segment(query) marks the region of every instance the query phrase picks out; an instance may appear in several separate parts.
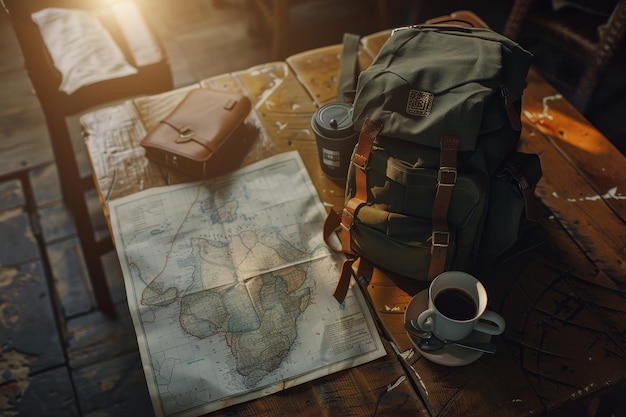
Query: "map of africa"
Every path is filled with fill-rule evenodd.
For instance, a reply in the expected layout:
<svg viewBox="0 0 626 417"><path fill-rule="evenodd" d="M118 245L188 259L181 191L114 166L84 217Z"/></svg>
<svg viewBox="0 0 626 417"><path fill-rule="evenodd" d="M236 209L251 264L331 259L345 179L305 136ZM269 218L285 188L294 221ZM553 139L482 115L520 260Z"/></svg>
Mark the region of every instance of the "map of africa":
<svg viewBox="0 0 626 417"><path fill-rule="evenodd" d="M341 260L326 247L322 238L322 226L326 213L297 152L291 152L264 160L227 176L207 181L151 189L109 203L111 222L148 385L156 415L194 416L272 393L332 372L372 360L386 354L357 285L341 306L332 296Z"/></svg>

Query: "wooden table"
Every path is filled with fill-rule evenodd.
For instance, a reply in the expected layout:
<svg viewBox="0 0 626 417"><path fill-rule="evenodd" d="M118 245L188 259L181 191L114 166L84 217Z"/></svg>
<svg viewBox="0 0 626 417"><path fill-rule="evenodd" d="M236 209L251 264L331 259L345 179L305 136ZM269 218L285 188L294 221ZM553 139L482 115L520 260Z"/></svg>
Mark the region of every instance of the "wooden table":
<svg viewBox="0 0 626 417"><path fill-rule="evenodd" d="M520 149L540 154L544 175L535 191L548 214L542 222L548 242L513 259L479 277L489 289L491 307L505 317L508 328L502 336L493 338L499 351L463 367L446 367L430 362L416 353L402 328L404 310L412 296L425 287L423 283L401 282L379 274L360 282L367 291L389 353L385 358L299 386L269 397L232 407L227 411L244 415L373 415L396 415L479 416L567 415L573 409L596 407L600 397L611 399L625 390L626 380L626 191L626 159L535 71L531 70L523 101L523 129ZM244 165L277 152L298 150L324 204L330 209L342 209L344 184L328 179L321 171L310 120L317 107L335 100L341 48L340 44L293 55L284 62L274 62L202 81L197 87L246 92L255 104L247 122L258 128L258 137L251 143ZM86 115L82 120L94 175L106 215L106 202L150 187L190 180L171 173L146 160L138 142L159 117L169 111L185 92L186 88L155 97L142 98ZM363 38L358 60L362 69L368 66L389 33L382 32ZM386 386L401 376L408 377L391 395L380 396Z"/></svg>

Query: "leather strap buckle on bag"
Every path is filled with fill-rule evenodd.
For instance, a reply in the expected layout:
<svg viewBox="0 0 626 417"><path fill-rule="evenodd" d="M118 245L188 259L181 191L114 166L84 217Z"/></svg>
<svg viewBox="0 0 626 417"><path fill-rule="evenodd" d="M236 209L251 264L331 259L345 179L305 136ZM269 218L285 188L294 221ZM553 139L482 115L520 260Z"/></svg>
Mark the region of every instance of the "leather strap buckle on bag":
<svg viewBox="0 0 626 417"><path fill-rule="evenodd" d="M343 230L348 232L351 230L353 219L354 221L354 216L346 207L342 212L342 217L345 219L340 224ZM344 221L347 220L349 221Z"/></svg>
<svg viewBox="0 0 626 417"><path fill-rule="evenodd" d="M450 233L447 231L433 231L431 236L432 242L432 246L440 247L444 247L445 248L449 247L450 237Z"/></svg>
<svg viewBox="0 0 626 417"><path fill-rule="evenodd" d="M177 143L185 143L191 140L193 140L195 133L194 131L188 128L185 129L179 133L179 137L174 141Z"/></svg>
<svg viewBox="0 0 626 417"><path fill-rule="evenodd" d="M455 186L457 179L457 171L455 167L441 167L438 171L437 184L443 186Z"/></svg>

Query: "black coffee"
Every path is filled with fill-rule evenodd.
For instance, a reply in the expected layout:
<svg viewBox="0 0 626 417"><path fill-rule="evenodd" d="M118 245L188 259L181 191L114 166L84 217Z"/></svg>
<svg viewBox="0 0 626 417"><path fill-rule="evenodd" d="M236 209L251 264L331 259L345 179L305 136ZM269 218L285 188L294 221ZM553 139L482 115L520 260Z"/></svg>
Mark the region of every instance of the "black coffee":
<svg viewBox="0 0 626 417"><path fill-rule="evenodd" d="M477 307L473 299L466 291L455 288L441 290L435 297L434 304L438 311L445 316L451 319L458 320L468 320L474 318L477 312Z"/></svg>

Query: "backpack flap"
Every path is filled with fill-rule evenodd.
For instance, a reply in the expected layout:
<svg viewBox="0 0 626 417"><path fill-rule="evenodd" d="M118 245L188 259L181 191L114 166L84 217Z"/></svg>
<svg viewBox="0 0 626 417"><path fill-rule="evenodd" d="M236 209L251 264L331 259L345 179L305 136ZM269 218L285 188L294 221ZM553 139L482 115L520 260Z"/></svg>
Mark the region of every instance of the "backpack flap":
<svg viewBox="0 0 626 417"><path fill-rule="evenodd" d="M437 148L442 135L454 135L460 138L459 151L474 151L478 134L487 127L481 125L484 105L487 98L495 93L500 95L501 85L506 82L505 92L512 103L519 99L525 86L525 77L518 74L527 72L531 55L511 41L489 30L439 25L423 25L395 31L383 46L371 66L359 75L354 108L354 126L358 130L367 116L385 125L380 135L393 137ZM502 74L503 61L521 61L513 66L520 66L511 73Z"/></svg>

